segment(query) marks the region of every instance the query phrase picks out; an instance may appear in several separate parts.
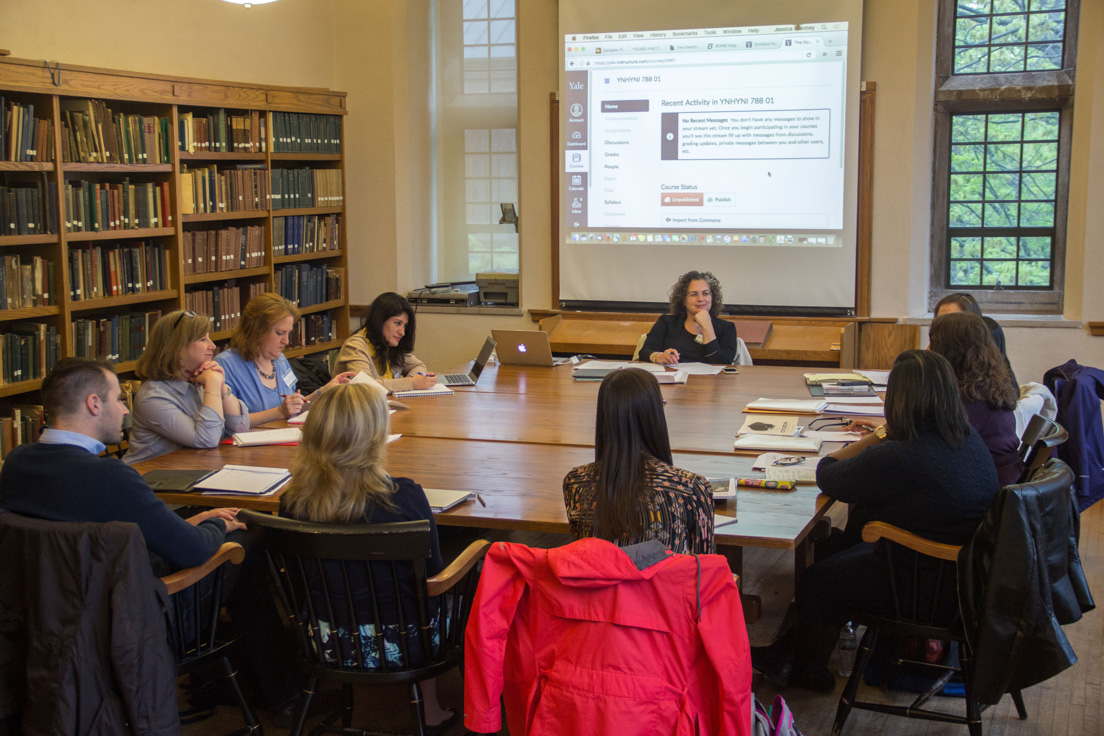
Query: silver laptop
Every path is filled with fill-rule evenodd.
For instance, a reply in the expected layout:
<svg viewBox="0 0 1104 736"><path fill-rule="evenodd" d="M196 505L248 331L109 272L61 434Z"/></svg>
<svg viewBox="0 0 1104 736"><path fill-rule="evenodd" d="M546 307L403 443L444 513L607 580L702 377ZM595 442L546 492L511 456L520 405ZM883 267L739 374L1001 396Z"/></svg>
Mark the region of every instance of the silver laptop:
<svg viewBox="0 0 1104 736"><path fill-rule="evenodd" d="M458 386L474 386L486 365L496 346L496 341L488 336L470 372L466 374L446 374L437 376L439 382L449 387Z"/></svg>
<svg viewBox="0 0 1104 736"><path fill-rule="evenodd" d="M497 355L500 363L504 365L524 365L550 367L569 362L569 358L553 359L548 334L541 330L492 330L492 335L497 344Z"/></svg>

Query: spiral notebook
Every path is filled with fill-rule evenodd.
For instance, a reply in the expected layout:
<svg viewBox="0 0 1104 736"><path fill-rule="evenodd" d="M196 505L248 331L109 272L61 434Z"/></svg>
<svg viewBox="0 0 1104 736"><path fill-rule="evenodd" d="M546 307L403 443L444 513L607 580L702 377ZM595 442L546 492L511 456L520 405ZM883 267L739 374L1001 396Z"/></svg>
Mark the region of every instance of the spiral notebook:
<svg viewBox="0 0 1104 736"><path fill-rule="evenodd" d="M455 392L442 383L439 383L428 389L414 390L396 392L392 395L398 398L411 398L427 396L453 395Z"/></svg>

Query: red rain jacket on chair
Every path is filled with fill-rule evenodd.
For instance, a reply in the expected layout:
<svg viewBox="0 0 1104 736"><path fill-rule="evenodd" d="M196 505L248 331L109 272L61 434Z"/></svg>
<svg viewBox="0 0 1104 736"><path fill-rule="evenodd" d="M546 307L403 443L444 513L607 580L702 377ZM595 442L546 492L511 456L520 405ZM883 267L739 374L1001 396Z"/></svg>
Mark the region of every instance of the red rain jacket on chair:
<svg viewBox="0 0 1104 736"><path fill-rule="evenodd" d="M504 695L510 734L588 734L721 734L743 736L750 734L751 663L740 597L725 558L715 555L692 556L671 554L640 571L623 551L607 541L589 538L558 549L531 549L519 544L495 543L488 552L466 633L465 725L474 732L495 732L501 727L499 696Z"/></svg>

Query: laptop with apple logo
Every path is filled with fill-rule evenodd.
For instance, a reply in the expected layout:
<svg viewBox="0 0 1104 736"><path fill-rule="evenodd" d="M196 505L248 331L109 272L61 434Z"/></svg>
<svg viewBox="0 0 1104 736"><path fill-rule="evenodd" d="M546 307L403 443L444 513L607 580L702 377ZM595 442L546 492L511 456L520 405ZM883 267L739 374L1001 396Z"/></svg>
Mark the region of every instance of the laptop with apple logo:
<svg viewBox="0 0 1104 736"><path fill-rule="evenodd" d="M548 333L540 330L492 330L492 336L497 344L496 350L499 362L503 365L522 365L551 367L569 362L569 358L553 359Z"/></svg>

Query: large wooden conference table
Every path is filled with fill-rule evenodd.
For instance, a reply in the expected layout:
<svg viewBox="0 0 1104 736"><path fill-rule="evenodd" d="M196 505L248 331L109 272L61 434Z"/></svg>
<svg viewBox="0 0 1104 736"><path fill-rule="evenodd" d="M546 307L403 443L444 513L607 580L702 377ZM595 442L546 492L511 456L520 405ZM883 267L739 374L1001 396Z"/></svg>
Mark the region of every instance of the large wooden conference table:
<svg viewBox="0 0 1104 736"><path fill-rule="evenodd" d="M569 532L562 494L562 478L573 467L593 460L597 382L575 382L568 365L555 368L488 366L475 387L455 389L455 395L406 399L409 408L392 414L392 431L403 436L389 446L388 471L394 476L410 476L425 487L479 492L486 505L471 500L436 517L438 525L552 532ZM743 407L756 397L809 398L800 367L742 366L738 375L691 376L687 384L662 386L675 465L714 478L761 476L751 468L754 457L734 454L731 443L744 420ZM795 550L795 572L800 573L809 562L808 536L832 503L813 486L804 484L789 493L740 489L736 502L718 502L717 515L737 516L739 522L716 529L716 542L740 574L742 546ZM228 463L288 468L296 448L285 446L243 448L224 445L210 450L181 450L134 465L141 473L155 468L214 469ZM158 495L170 503L245 507L276 512L279 496L259 498L163 493Z"/></svg>

